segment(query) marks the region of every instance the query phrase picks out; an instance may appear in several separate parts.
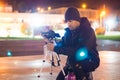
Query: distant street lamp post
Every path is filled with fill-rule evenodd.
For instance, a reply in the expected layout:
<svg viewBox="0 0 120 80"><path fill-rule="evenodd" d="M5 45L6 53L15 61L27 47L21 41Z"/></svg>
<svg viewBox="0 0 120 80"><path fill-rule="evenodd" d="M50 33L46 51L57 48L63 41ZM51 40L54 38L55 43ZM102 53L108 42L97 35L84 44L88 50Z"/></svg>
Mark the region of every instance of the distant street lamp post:
<svg viewBox="0 0 120 80"><path fill-rule="evenodd" d="M87 5L84 3L83 5L82 3L82 8L85 9L86 9Z"/></svg>
<svg viewBox="0 0 120 80"><path fill-rule="evenodd" d="M104 9L100 14L100 28L102 26L103 28L103 18L106 14L106 11Z"/></svg>

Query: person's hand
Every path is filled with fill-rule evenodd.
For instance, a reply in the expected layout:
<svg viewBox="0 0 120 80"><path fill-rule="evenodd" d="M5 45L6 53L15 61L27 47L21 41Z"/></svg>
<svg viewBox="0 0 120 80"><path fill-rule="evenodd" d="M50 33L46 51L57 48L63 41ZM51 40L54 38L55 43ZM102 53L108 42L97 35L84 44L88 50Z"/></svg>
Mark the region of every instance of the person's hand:
<svg viewBox="0 0 120 80"><path fill-rule="evenodd" d="M49 43L50 41L46 38L44 38L44 42Z"/></svg>
<svg viewBox="0 0 120 80"><path fill-rule="evenodd" d="M47 42L47 46L48 50L53 51L54 49L54 44L49 42L48 44Z"/></svg>

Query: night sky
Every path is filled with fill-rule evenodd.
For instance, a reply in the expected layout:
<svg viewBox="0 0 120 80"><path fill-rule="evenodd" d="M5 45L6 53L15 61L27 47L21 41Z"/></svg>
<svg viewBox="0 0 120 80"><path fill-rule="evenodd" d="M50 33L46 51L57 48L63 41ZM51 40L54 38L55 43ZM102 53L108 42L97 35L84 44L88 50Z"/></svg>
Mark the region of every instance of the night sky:
<svg viewBox="0 0 120 80"><path fill-rule="evenodd" d="M49 6L53 7L51 8L66 7L73 6L78 7L82 7L80 5L84 3L86 3L88 8L97 9L98 9L105 4L107 8L116 9L120 9L120 0L2 0L8 3L13 5L14 3L14 6L20 4L24 5L26 8L27 9L35 8L36 7L40 7L38 6L46 8Z"/></svg>

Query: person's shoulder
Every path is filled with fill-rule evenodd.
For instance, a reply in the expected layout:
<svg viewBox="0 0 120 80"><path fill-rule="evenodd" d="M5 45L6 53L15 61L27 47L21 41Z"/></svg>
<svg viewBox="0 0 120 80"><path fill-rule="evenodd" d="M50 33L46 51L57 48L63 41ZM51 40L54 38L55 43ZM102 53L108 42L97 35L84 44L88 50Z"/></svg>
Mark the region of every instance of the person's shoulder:
<svg viewBox="0 0 120 80"><path fill-rule="evenodd" d="M82 29L84 32L82 33L88 34L89 34L89 35L94 33L94 32L93 28L92 28L90 23L87 17L81 17L81 21L80 25Z"/></svg>
<svg viewBox="0 0 120 80"><path fill-rule="evenodd" d="M87 17L81 17L81 21L89 21Z"/></svg>
<svg viewBox="0 0 120 80"><path fill-rule="evenodd" d="M81 17L81 26L87 26L91 27L91 25L87 17Z"/></svg>

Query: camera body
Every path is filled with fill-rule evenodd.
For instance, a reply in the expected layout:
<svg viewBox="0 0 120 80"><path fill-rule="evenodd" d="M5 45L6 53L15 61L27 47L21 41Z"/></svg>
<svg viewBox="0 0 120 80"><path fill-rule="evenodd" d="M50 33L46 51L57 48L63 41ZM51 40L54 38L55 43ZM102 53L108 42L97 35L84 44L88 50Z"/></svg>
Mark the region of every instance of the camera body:
<svg viewBox="0 0 120 80"><path fill-rule="evenodd" d="M54 32L53 30L50 30L46 32L41 32L41 35L46 38L50 41L56 39L56 37L60 37L60 35L59 34Z"/></svg>

